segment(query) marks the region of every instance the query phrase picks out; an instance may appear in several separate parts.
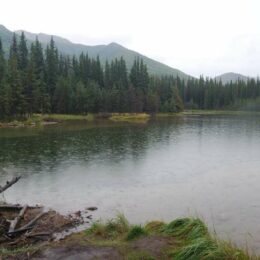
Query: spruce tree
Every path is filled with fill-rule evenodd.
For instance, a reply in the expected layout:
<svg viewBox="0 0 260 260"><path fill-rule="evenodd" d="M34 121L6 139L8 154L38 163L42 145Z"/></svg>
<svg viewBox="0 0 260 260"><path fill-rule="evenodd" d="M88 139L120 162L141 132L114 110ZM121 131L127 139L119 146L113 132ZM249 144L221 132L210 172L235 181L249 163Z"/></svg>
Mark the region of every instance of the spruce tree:
<svg viewBox="0 0 260 260"><path fill-rule="evenodd" d="M18 52L17 39L15 33L13 36L12 44L10 48L10 52L8 64L8 82L10 86L11 90L10 110L12 116L18 116L25 115L26 113L26 103L24 95L23 90L22 82L20 72L18 69Z"/></svg>
<svg viewBox="0 0 260 260"><path fill-rule="evenodd" d="M55 104L54 103L54 95L57 82L58 78L58 51L55 46L55 43L52 37L51 40L46 50L46 64L45 73L47 87L51 102L51 111L55 110L54 109Z"/></svg>

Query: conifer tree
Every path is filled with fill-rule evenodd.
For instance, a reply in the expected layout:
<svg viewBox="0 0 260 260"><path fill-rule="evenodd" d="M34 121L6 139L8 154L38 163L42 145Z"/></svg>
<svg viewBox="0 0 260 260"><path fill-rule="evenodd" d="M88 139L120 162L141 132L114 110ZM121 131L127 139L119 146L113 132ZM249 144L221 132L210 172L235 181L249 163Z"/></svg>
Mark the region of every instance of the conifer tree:
<svg viewBox="0 0 260 260"><path fill-rule="evenodd" d="M17 41L16 35L14 33L13 37L12 44L10 48L9 62L8 65L8 82L10 86L11 94L10 107L11 115L18 116L25 115L26 111L26 106L25 95L24 97L22 82L20 72L18 69L18 61L19 57Z"/></svg>
<svg viewBox="0 0 260 260"><path fill-rule="evenodd" d="M55 43L52 36L50 43L47 47L46 52L46 66L45 70L46 82L51 101L51 111L54 111L54 106L55 106L53 98L58 78L58 51L55 46Z"/></svg>

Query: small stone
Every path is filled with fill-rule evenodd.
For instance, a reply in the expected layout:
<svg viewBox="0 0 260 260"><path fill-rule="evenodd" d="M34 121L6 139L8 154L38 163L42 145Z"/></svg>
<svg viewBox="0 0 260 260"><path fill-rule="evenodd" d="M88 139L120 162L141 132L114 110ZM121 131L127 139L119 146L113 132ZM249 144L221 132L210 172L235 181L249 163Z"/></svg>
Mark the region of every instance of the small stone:
<svg viewBox="0 0 260 260"><path fill-rule="evenodd" d="M87 210L92 211L94 211L98 209L97 207L88 207Z"/></svg>
<svg viewBox="0 0 260 260"><path fill-rule="evenodd" d="M76 213L75 211L75 215L78 217L82 216L81 215L81 211L77 211Z"/></svg>

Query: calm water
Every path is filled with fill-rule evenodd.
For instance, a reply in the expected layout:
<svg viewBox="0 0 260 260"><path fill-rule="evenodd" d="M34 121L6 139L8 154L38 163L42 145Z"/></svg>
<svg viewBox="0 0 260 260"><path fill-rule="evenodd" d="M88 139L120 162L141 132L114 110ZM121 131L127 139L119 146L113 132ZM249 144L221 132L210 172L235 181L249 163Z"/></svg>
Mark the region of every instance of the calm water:
<svg viewBox="0 0 260 260"><path fill-rule="evenodd" d="M105 218L113 217L119 212L123 212L130 221L138 223L156 219L168 221L178 217L193 215L202 217L221 237L230 238L239 244L249 243L256 252L260 252L260 118L218 117L192 117L162 120L145 124L81 124L49 126L42 129L0 129L0 184L15 175L22 175L23 179L5 193L5 200L16 203L40 203L63 212L79 210L89 206L97 206L99 209L95 216Z"/></svg>

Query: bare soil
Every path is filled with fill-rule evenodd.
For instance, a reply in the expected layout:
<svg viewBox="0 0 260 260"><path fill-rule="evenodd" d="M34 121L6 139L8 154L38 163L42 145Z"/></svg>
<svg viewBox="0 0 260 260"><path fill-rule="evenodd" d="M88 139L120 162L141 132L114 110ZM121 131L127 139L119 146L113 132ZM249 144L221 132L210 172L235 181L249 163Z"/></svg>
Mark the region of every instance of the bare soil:
<svg viewBox="0 0 260 260"><path fill-rule="evenodd" d="M165 259L165 253L164 255L165 250L171 246L175 245L175 244L174 240L169 237L159 236L149 236L147 237L143 237L137 240L132 243L131 247L134 251L138 251L147 252L156 259Z"/></svg>

